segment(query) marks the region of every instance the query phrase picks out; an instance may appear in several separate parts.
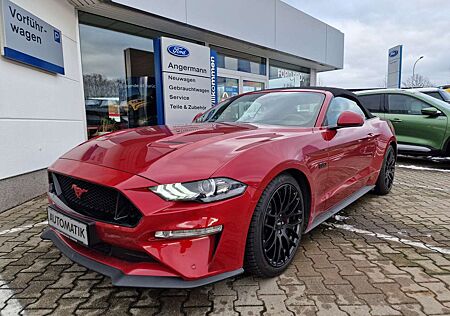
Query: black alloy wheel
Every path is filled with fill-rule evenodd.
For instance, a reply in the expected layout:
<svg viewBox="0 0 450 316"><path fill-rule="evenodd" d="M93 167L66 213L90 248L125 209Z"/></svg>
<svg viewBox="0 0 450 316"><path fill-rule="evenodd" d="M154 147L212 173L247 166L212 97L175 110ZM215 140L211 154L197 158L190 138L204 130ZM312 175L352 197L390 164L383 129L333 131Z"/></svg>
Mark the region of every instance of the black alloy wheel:
<svg viewBox="0 0 450 316"><path fill-rule="evenodd" d="M266 210L264 221L264 228L262 232L263 248L265 257L269 264L277 268L283 266L292 256L297 247L298 242L300 239L301 226L303 223L303 200L301 197L301 193L296 187L291 184L283 184L273 193Z"/></svg>
<svg viewBox="0 0 450 316"><path fill-rule="evenodd" d="M385 172L385 174L384 179L386 188L391 189L394 181L395 169L395 165L396 161L394 152L393 150L389 150L387 154L385 166L384 164Z"/></svg>
<svg viewBox="0 0 450 316"><path fill-rule="evenodd" d="M272 277L281 274L287 267L294 257L300 241L304 226L306 207L304 192L298 182L291 176L287 174L282 174L271 181L264 191L258 203L252 218L247 239L247 244L245 258L245 270L253 274L264 277Z"/></svg>

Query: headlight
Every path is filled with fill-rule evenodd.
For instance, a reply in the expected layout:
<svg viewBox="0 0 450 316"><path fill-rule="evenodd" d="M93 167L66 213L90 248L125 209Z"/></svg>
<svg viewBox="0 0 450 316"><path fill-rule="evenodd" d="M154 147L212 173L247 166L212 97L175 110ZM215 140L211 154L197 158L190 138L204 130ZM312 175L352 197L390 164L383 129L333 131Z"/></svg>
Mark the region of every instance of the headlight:
<svg viewBox="0 0 450 316"><path fill-rule="evenodd" d="M246 185L240 182L226 178L214 178L210 179L192 182L159 185L148 188L153 192L160 196L162 198L169 201L188 201L211 202L225 199L242 194L246 190Z"/></svg>

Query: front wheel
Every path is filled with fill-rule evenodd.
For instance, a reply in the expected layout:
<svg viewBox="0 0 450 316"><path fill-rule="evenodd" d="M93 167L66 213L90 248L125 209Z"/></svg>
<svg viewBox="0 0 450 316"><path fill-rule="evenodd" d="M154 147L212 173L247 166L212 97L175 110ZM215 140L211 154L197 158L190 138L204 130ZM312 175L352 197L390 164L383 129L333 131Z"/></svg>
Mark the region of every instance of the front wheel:
<svg viewBox="0 0 450 316"><path fill-rule="evenodd" d="M385 195L389 193L392 187L394 181L395 169L396 157L394 148L390 145L386 152L384 159L375 188L374 190L376 194L381 195Z"/></svg>
<svg viewBox="0 0 450 316"><path fill-rule="evenodd" d="M297 181L291 175L283 174L271 181L264 191L255 209L250 226L247 241L245 259L245 270L255 275L265 277L271 277L279 275L285 270L292 260L298 247L303 231L305 215L305 201L303 192Z"/></svg>

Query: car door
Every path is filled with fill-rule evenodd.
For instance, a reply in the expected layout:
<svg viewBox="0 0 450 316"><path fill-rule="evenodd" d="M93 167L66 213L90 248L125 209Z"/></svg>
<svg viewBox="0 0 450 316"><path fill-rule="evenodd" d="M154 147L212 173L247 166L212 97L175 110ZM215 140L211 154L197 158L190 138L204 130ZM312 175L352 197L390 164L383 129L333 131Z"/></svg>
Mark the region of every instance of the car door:
<svg viewBox="0 0 450 316"><path fill-rule="evenodd" d="M336 126L338 117L343 111L352 111L364 117L365 121L364 126L333 129L328 129L329 136L328 141L329 164L328 169L328 183L327 181L328 196L327 209L332 207L360 189L367 183L371 173L371 163L376 150L376 141L379 136L379 131L372 126L371 121L361 108L361 106L354 101L346 98L338 97L333 99L328 108L324 125L330 127Z"/></svg>
<svg viewBox="0 0 450 316"><path fill-rule="evenodd" d="M443 115L433 117L420 113L423 108L434 107L429 103L412 96L404 94L387 94L388 111L384 117L392 122L394 127L399 145L398 149L401 151L428 152L432 150L436 150L441 148L447 125L447 117Z"/></svg>

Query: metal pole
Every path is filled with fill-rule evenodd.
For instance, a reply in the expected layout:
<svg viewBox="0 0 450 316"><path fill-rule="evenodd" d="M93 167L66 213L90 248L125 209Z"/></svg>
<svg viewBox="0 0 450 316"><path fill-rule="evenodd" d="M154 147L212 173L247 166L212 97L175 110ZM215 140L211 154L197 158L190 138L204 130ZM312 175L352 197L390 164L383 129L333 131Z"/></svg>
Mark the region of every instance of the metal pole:
<svg viewBox="0 0 450 316"><path fill-rule="evenodd" d="M412 77L412 79L415 86L415 69L417 62L423 58L424 58L424 56L420 56L415 62L413 66Z"/></svg>

